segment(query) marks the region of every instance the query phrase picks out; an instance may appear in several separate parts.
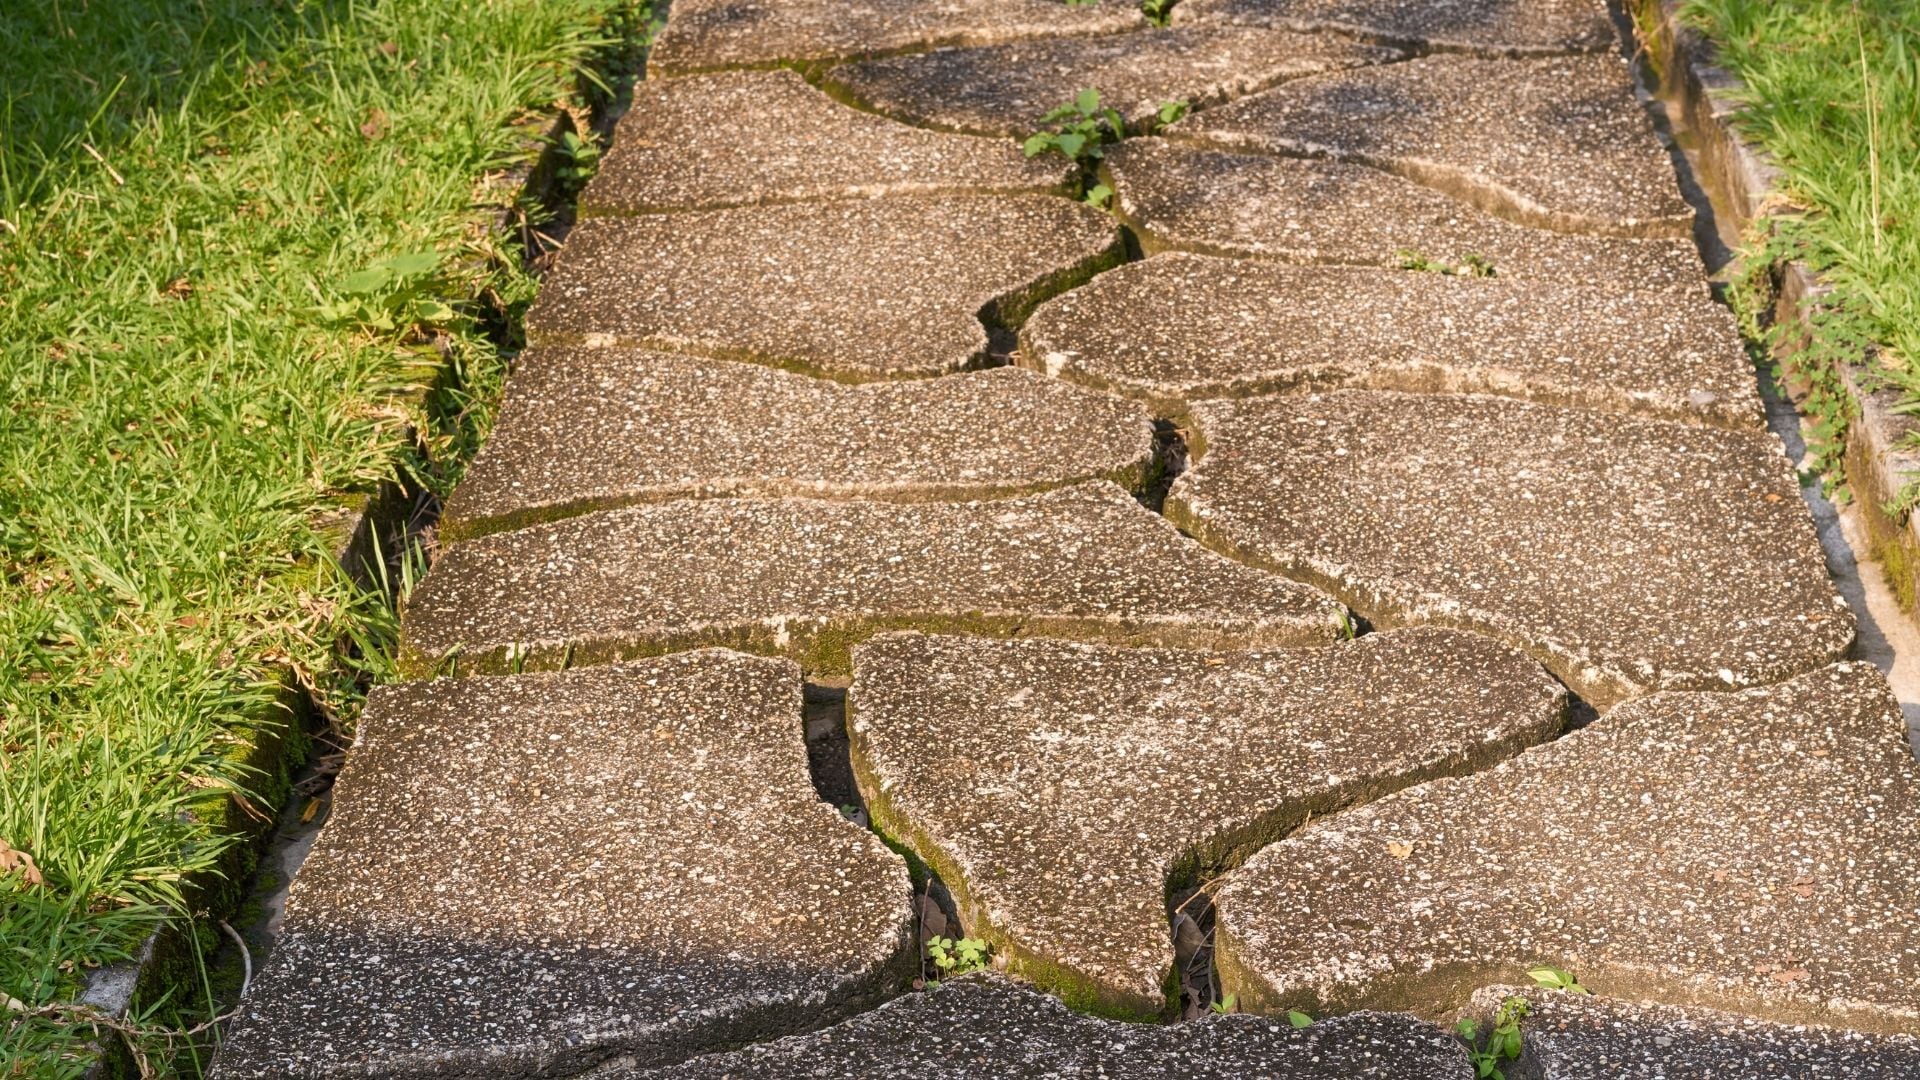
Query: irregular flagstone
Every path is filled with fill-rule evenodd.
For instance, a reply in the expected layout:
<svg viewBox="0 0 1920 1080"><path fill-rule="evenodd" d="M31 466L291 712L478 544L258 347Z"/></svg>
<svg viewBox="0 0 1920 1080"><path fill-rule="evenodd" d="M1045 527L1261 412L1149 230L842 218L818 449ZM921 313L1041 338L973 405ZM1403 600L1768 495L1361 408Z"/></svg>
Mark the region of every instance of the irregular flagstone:
<svg viewBox="0 0 1920 1080"><path fill-rule="evenodd" d="M1163 102L1181 99L1198 108L1238 97L1285 80L1356 65L1403 59L1405 52L1334 37L1224 26L1187 28L1085 38L1054 38L867 61L834 68L827 76L827 85L875 110L936 129L1021 137L1040 129L1042 116L1089 86L1100 90L1103 105L1115 109L1130 126L1152 120Z"/></svg>
<svg viewBox="0 0 1920 1080"><path fill-rule="evenodd" d="M1061 158L1027 158L1014 143L928 132L843 106L790 70L732 72L639 83L632 106L618 125L614 145L579 199L583 214L646 213L818 199L949 192L1042 193L1065 191L1072 167Z"/></svg>
<svg viewBox="0 0 1920 1080"><path fill-rule="evenodd" d="M406 606L407 666L427 669L457 655L459 668L548 667L712 644L797 655L811 671L845 672L850 645L876 631L913 628L1014 636L1032 634L1199 647L1257 647L1330 641L1341 631L1344 609L1308 587L1227 560L1193 543L1111 483L1094 482L1020 498L981 502L898 504L797 499L680 501L601 512L455 544L436 563Z"/></svg>
<svg viewBox="0 0 1920 1080"><path fill-rule="evenodd" d="M375 689L334 797L335 810L294 884L283 935L224 1042L217 1077L567 1075L619 1053L653 1065L830 1023L903 988L916 966L910 886L903 861L815 795L800 734L801 674L792 662L707 651L567 674L426 682Z"/></svg>
<svg viewBox="0 0 1920 1080"><path fill-rule="evenodd" d="M1481 631L1527 650L1597 708L1659 689L1730 689L1783 679L1842 656L1853 639L1854 619L1832 586L1791 469L1772 436L1633 419L1492 398L1347 390L1316 397L1198 402L1192 408L1204 455L1174 486L1166 504L1170 518L1214 548L1318 584L1382 625L1439 624Z"/></svg>
<svg viewBox="0 0 1920 1080"><path fill-rule="evenodd" d="M1630 236L1689 236L1694 214L1679 192L1672 164L1635 92L1631 74L1622 58L1608 54L1519 61L1439 54L1373 70L1338 72L1294 82L1192 117L1175 126L1168 135L1229 149L1322 156L1380 167L1444 191L1482 209L1539 227Z"/></svg>
<svg viewBox="0 0 1920 1080"><path fill-rule="evenodd" d="M1109 217L1070 200L1038 196L951 196L786 205L639 217L590 219L575 228L527 317L528 335L537 343L635 346L746 360L855 380L937 375L982 362L990 340L981 319L1015 326L1036 303L1120 261L1125 251Z"/></svg>
<svg viewBox="0 0 1920 1080"><path fill-rule="evenodd" d="M1920 1074L1920 1040L1909 1036L1875 1036L1829 1028L1774 1024L1722 1012L1499 986L1475 994L1475 1011L1489 1016L1511 995L1527 999L1530 1011L1522 1024L1524 1049L1514 1074L1548 1080L1810 1080L1845 1077L1849 1080L1907 1080Z"/></svg>
<svg viewBox="0 0 1920 1080"><path fill-rule="evenodd" d="M1165 898L1177 888L1213 876L1308 819L1422 780L1484 766L1555 735L1565 719L1566 692L1524 655L1478 635L1430 628L1372 635L1338 645L1267 653L1209 653L901 634L876 639L856 649L847 709L854 771L876 827L916 852L951 890L967 933L990 941L1007 964L1082 1009L1132 1019L1151 1018L1170 1007L1163 987L1174 963Z"/></svg>
<svg viewBox="0 0 1920 1080"><path fill-rule="evenodd" d="M1514 224L1423 186L1370 167L1331 161L1292 159L1204 150L1155 138L1128 140L1105 157L1122 218L1136 229L1147 252L1178 249L1291 262L1425 267L1467 274L1475 266L1498 277L1581 282L1607 289L1678 292L1707 296L1706 279L1696 250L1689 241L1564 234Z"/></svg>
<svg viewBox="0 0 1920 1080"><path fill-rule="evenodd" d="M1899 704L1881 675L1867 664L1839 664L1778 684L1730 694L1665 693L1623 706L1597 722L1486 772L1413 788L1310 826L1253 857L1219 895L1215 954L1225 987L1254 1008L1403 1008L1429 1014L1462 1004L1477 987L1547 963L1574 972L1595 994L1720 1008L1790 1023L1822 1023L1893 1034L1920 1032L1920 916L1912 887L1920 868L1920 769L1907 745Z"/></svg>
<svg viewBox="0 0 1920 1080"><path fill-rule="evenodd" d="M1181 413L1191 399L1351 387L1427 392L1474 392L1753 430L1765 424L1750 360L1730 313L1710 300L1608 290L1575 283L1468 278L1372 268L1299 267L1171 252L1114 269L1038 308L1021 330L1020 363L1065 379L1141 398L1162 415Z"/></svg>
<svg viewBox="0 0 1920 1080"><path fill-rule="evenodd" d="M648 53L649 75L676 75L733 67L771 67L825 59L846 59L958 45L981 45L1030 37L1105 33L1146 27L1136 0L1096 0L1091 4L1068 5L1058 0L943 0L939 3L904 3L899 0L674 0L666 24Z"/></svg>
<svg viewBox="0 0 1920 1080"><path fill-rule="evenodd" d="M1610 51L1617 41L1605 0L1424 0L1418 4L1391 0L1183 0L1172 13L1175 24L1207 22L1276 26L1308 31L1334 31L1416 47L1515 56Z"/></svg>
<svg viewBox="0 0 1920 1080"><path fill-rule="evenodd" d="M593 1073L594 1080L951 1080L1051 1080L1062 1077L1099 1077L1108 1080L1246 1080L1253 1077L1282 1077L1288 1080L1470 1080L1474 1072L1460 1044L1434 1027L1405 1016L1367 1013L1331 1018L1298 1030L1285 1021L1242 1015L1217 1016L1174 1026L1118 1023L1075 1014L1057 1000L996 976L977 974L950 981L933 991L908 995L828 1029L690 1061L671 1070L641 1071L618 1067Z"/></svg>
<svg viewBox="0 0 1920 1080"><path fill-rule="evenodd" d="M1100 477L1134 487L1146 480L1153 457L1153 428L1143 406L1013 367L974 371L937 379L847 385L753 365L635 350L541 347L521 355L508 382L505 405L484 448L463 477L439 524L445 540L587 510L675 498L732 495L955 499L1038 490Z"/></svg>

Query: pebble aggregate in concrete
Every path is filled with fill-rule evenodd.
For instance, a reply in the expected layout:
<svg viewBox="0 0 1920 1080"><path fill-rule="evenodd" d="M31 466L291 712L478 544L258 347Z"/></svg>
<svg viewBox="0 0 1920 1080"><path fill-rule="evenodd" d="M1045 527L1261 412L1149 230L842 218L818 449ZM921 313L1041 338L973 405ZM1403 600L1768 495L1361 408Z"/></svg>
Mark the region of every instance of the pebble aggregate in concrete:
<svg viewBox="0 0 1920 1080"><path fill-rule="evenodd" d="M938 379L846 385L755 365L635 350L544 347L518 357L494 431L450 500L440 523L442 540L584 510L672 498L732 495L958 499L1030 491L1101 477L1133 486L1144 480L1153 457L1153 429L1145 409L1135 403L1012 367L966 372Z"/></svg>
<svg viewBox="0 0 1920 1080"><path fill-rule="evenodd" d="M1041 193L1064 191L1072 168L1063 158L1027 158L1015 143L924 131L840 105L790 70L729 72L639 83L632 106L618 124L614 145L579 199L582 214L644 213L817 199L954 192Z"/></svg>
<svg viewBox="0 0 1920 1080"><path fill-rule="evenodd" d="M827 77L830 86L880 112L941 130L1023 137L1043 128L1041 117L1089 86L1100 91L1102 106L1115 109L1133 131L1152 120L1163 102L1181 100L1202 108L1294 78L1354 65L1389 62L1406 56L1403 52L1335 37L1225 26L1187 28L1086 38L1054 38L866 61L833 69Z"/></svg>
<svg viewBox="0 0 1920 1080"><path fill-rule="evenodd" d="M1425 0L1415 3L1386 0L1183 0L1172 13L1175 24L1221 22L1285 27L1305 31L1333 31L1439 50L1515 56L1611 51L1617 44L1605 0Z"/></svg>
<svg viewBox="0 0 1920 1080"><path fill-rule="evenodd" d="M1384 67L1330 73L1293 82L1188 118L1171 129L1168 136L1226 149L1327 157L1375 166L1435 187L1492 213L1538 227L1629 236L1689 236L1694 214L1679 192L1671 163L1645 111L1639 106L1627 62L1614 54L1524 60L1435 55Z"/></svg>
<svg viewBox="0 0 1920 1080"><path fill-rule="evenodd" d="M1328 1019L1298 1030L1285 1021L1244 1015L1218 1016L1176 1026L1117 1023L1076 1014L1054 999L993 975L977 974L953 980L932 991L905 996L831 1028L688 1062L671 1070L645 1071L616 1067L592 1074L593 1080L933 1080L1246 1080L1262 1077L1290 1080L1470 1080L1474 1072L1459 1044L1431 1026L1405 1016L1365 1013Z"/></svg>
<svg viewBox="0 0 1920 1080"><path fill-rule="evenodd" d="M1156 138L1128 140L1105 158L1122 218L1137 231L1148 253L1169 248L1290 262L1402 266L1422 261L1464 274L1475 259L1489 265L1495 277L1575 282L1615 291L1679 292L1705 298L1708 294L1703 268L1691 242L1678 239L1641 239L1556 233L1512 223L1411 181L1363 165L1205 150Z"/></svg>
<svg viewBox="0 0 1920 1080"><path fill-rule="evenodd" d="M1529 1002L1529 1014L1522 1023L1524 1052L1509 1073L1534 1080L1907 1080L1920 1076L1920 1040L1909 1036L1876 1036L1829 1028L1773 1024L1727 1013L1512 987L1493 987L1474 995L1475 1012L1491 1016L1509 996L1520 996Z"/></svg>
<svg viewBox="0 0 1920 1080"><path fill-rule="evenodd" d="M1731 689L1782 679L1842 657L1853 639L1853 617L1834 590L1793 474L1773 436L1602 415L1493 398L1348 390L1311 397L1196 402L1192 414L1206 453L1172 488L1168 516L1216 549L1319 584L1379 624L1449 624L1484 632L1528 651L1598 709L1658 689Z"/></svg>
<svg viewBox="0 0 1920 1080"><path fill-rule="evenodd" d="M1425 1014L1463 1005L1475 988L1547 963L1572 972L1597 995L1710 1006L1787 1023L1820 1023L1886 1033L1920 1033L1920 915L1912 886L1920 872L1920 768L1908 748L1899 704L1876 669L1858 663L1834 665L1779 684L1733 693L1664 693L1628 704L1582 729L1475 776L1423 785L1314 824L1256 855L1220 894L1215 956L1226 988L1260 1011L1312 1003L1333 1010L1410 1007Z"/></svg>
<svg viewBox="0 0 1920 1080"><path fill-rule="evenodd" d="M1123 1018L1150 1019L1168 1007L1162 987L1174 963L1165 901L1170 888L1205 880L1308 819L1409 784L1484 766L1556 735L1565 719L1566 692L1526 656L1481 636L1448 630L1417 628L1316 648L1231 654L905 634L885 635L856 648L847 709L855 773L876 826L931 865L953 893L968 934L986 939L1018 971L1077 1007Z"/></svg>
<svg viewBox="0 0 1920 1080"><path fill-rule="evenodd" d="M910 883L902 860L815 795L800 731L801 675L794 663L712 650L566 674L437 681L374 689L352 756L333 794L333 814L292 889L285 932L226 1039L218 1077L568 1075L617 1053L655 1065L832 1022L903 988L915 968Z"/></svg>
<svg viewBox="0 0 1920 1080"><path fill-rule="evenodd" d="M1312 589L1221 557L1194 543L1111 483L1095 482L1019 498L978 502L896 504L792 499L679 501L600 512L454 544L436 563L406 606L407 662L417 670L458 652L460 670L505 666L509 648L529 669L711 644L798 654L813 671L843 671L852 641L881 630L913 628L1212 647L1252 647L1325 642L1338 635L1343 609Z"/></svg>
<svg viewBox="0 0 1920 1080"><path fill-rule="evenodd" d="M647 56L649 75L675 75L733 67L772 67L799 61L874 56L946 46L993 43L1029 37L1105 33L1146 27L1136 0L1099 0L1087 5L1069 5L1057 0L940 0L939 4L893 0L674 0L666 25Z"/></svg>
<svg viewBox="0 0 1920 1080"><path fill-rule="evenodd" d="M1191 399L1351 387L1427 392L1475 392L1750 430L1762 430L1765 418L1748 357L1730 312L1709 300L1607 290L1574 283L1468 278L1373 268L1301 267L1171 252L1113 270L1042 305L1022 328L1019 362L1058 377L1141 398L1162 416L1182 412Z"/></svg>
<svg viewBox="0 0 1920 1080"><path fill-rule="evenodd" d="M1038 196L949 196L783 205L628 218L592 218L575 228L527 318L528 335L535 343L624 345L747 360L855 380L936 375L977 364L985 358L989 338L979 316L1016 326L1034 304L1119 261L1122 254L1118 231L1106 215L1066 199Z"/></svg>

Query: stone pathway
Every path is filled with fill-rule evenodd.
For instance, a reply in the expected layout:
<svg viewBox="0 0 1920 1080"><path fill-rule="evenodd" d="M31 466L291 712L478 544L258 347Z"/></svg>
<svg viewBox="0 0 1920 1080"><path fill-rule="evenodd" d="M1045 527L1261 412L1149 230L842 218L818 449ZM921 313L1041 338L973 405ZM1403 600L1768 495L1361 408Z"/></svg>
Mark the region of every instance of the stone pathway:
<svg viewBox="0 0 1920 1080"><path fill-rule="evenodd" d="M493 436L444 510L436 562L405 608L402 685L376 691L276 947L216 1063L215 1076L1158 1077L1474 1077L1467 1046L1440 1025L1529 998L1511 1077L1906 1076L1920 1069L1920 775L1884 680L1846 658L1855 638L1730 317L1710 297L1679 190L1599 0L1182 0L1159 27L1130 0L679 0L535 307ZM1041 115L1089 87L1128 121L1094 176L1019 146ZM933 936L984 938L996 969L922 991ZM1509 986L1543 963L1571 970L1601 998ZM1114 192L1104 209L1073 198L1093 181Z"/></svg>

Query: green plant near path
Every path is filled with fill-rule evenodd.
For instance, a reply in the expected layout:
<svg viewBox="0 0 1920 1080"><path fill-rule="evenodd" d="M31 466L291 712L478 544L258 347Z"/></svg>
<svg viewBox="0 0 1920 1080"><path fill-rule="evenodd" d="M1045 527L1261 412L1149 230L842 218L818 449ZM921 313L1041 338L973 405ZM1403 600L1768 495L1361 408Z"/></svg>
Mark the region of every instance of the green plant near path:
<svg viewBox="0 0 1920 1080"><path fill-rule="evenodd" d="M1519 1059L1522 1048L1521 1022L1528 1014L1529 1006L1525 998L1510 996L1501 1003L1489 1028L1483 1034L1480 1024L1469 1018L1460 1019L1455 1031L1466 1044L1470 1060L1474 1067L1476 1080L1505 1080L1504 1063Z"/></svg>
<svg viewBox="0 0 1920 1080"><path fill-rule="evenodd" d="M957 977L985 967L989 950L988 944L984 940L968 937L957 939L937 936L930 939L927 944L929 956L943 978Z"/></svg>
<svg viewBox="0 0 1920 1080"><path fill-rule="evenodd" d="M1149 134L1158 127L1182 119L1191 109L1185 100L1162 102L1145 130L1130 132L1123 117L1115 110L1102 104L1100 91L1090 87L1079 90L1074 99L1051 110L1041 117L1042 129L1029 136L1023 143L1023 151L1028 158L1047 153L1058 153L1077 165L1076 193L1092 206L1104 207L1113 194L1109 186L1096 182L1097 170L1108 148L1133 134Z"/></svg>

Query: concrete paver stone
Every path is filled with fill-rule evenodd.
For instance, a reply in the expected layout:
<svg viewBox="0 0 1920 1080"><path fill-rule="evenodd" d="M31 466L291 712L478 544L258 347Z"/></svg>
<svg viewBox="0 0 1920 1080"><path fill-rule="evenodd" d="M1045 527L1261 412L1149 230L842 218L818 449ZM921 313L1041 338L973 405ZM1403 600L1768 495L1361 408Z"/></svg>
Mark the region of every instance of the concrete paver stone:
<svg viewBox="0 0 1920 1080"><path fill-rule="evenodd" d="M1632 75L1624 60L1612 53L1525 61L1438 54L1384 67L1330 73L1296 81L1188 118L1168 130L1167 137L1232 150L1321 156L1378 167L1434 187L1489 212L1537 227L1628 236L1688 237L1694 213L1681 196L1668 155L1635 95Z"/></svg>
<svg viewBox="0 0 1920 1080"><path fill-rule="evenodd" d="M1256 855L1220 893L1215 946L1224 986L1254 1008L1409 1009L1428 1015L1464 1004L1475 989L1546 963L1573 972L1594 994L1722 1009L1786 1023L1820 1023L1885 1034L1920 1034L1920 919L1912 885L1920 871L1920 768L1908 747L1899 703L1872 666L1849 662L1739 693L1667 692L1625 705L1583 729L1473 776L1425 784L1309 826Z"/></svg>
<svg viewBox="0 0 1920 1080"><path fill-rule="evenodd" d="M562 674L426 682L374 689L326 826L293 886L284 933L223 1046L217 1077L569 1075L617 1053L654 1065L833 1022L904 988L916 968L910 883L903 860L819 799L810 783L801 732L801 673L792 662L711 650Z"/></svg>
<svg viewBox="0 0 1920 1080"><path fill-rule="evenodd" d="M1308 819L1424 779L1482 767L1556 735L1565 720L1566 692L1525 655L1483 637L1451 630L1421 629L1373 635L1327 647L1230 654L907 634L884 635L856 648L848 709L854 771L876 826L918 854L951 889L968 935L990 940L1009 966L1081 1009L1125 1019L1149 1019L1171 1008L1165 988L1174 963L1165 898L1176 888L1209 879Z"/></svg>
<svg viewBox="0 0 1920 1080"><path fill-rule="evenodd" d="M1438 624L1477 630L1526 649L1596 708L1659 689L1731 689L1783 679L1842 657L1853 639L1854 619L1827 578L1823 555L1790 467L1771 434L1737 432L1560 409L1497 398L1344 390L1313 397L1196 402L1192 413L1205 455L1175 483L1166 504L1172 520L1216 549L1319 585L1383 625Z"/></svg>
<svg viewBox="0 0 1920 1080"><path fill-rule="evenodd" d="M1688 240L1565 234L1527 227L1489 214L1435 190L1370 167L1340 162L1207 150L1158 138L1132 139L1107 153L1105 160L1122 218L1136 229L1147 252L1174 249L1290 262L1394 266L1518 279L1571 281L1607 289L1709 295L1697 249Z"/></svg>
<svg viewBox="0 0 1920 1080"><path fill-rule="evenodd" d="M1061 378L1143 399L1161 416L1181 413L1189 400L1351 387L1426 392L1472 392L1750 430L1764 427L1763 409L1747 353L1730 312L1708 299L1607 290L1579 283L1472 278L1374 268L1286 265L1172 252L1117 268L1042 305L1022 328L1019 363Z"/></svg>
<svg viewBox="0 0 1920 1080"><path fill-rule="evenodd" d="M1041 194L1066 190L1072 167L1058 156L1027 158L1016 143L924 131L841 105L790 70L729 72L639 83L632 106L619 123L613 146L578 200L583 214L649 213L835 198L960 192Z"/></svg>
<svg viewBox="0 0 1920 1080"><path fill-rule="evenodd" d="M1153 462L1153 429L1145 408L1135 403L1013 367L966 372L943 378L847 385L756 365L635 350L541 347L519 356L494 431L449 501L439 525L444 540L594 509L683 497L795 495L903 499L954 499L1027 492L1103 477L1133 488L1148 478Z"/></svg>
<svg viewBox="0 0 1920 1080"><path fill-rule="evenodd" d="M1336 37L1252 28L1209 26L1095 37L1051 38L866 61L834 68L825 78L832 89L884 114L940 130L1020 137L1041 129L1041 117L1088 86L1100 90L1103 106L1115 109L1132 129L1153 117L1163 102L1182 100L1201 109L1287 80L1356 65L1382 63L1404 58L1404 52Z"/></svg>
<svg viewBox="0 0 1920 1080"><path fill-rule="evenodd" d="M687 500L598 512L451 545L413 593L404 616L406 662L411 670L430 670L455 655L459 671L552 667L708 645L794 654L813 672L844 672L852 643L887 629L1081 637L1105 641L1210 647L1257 647L1328 642L1339 634L1345 610L1310 588L1223 558L1190 541L1114 484L1094 482L1018 498L960 503L835 502L805 499Z"/></svg>
<svg viewBox="0 0 1920 1080"><path fill-rule="evenodd" d="M1421 48L1507 56L1549 55L1607 51L1616 47L1617 39L1605 0L1422 0L1418 4L1396 0L1182 0L1172 14L1175 24L1224 22L1234 24L1281 26L1306 31L1334 31Z"/></svg>
<svg viewBox="0 0 1920 1080"><path fill-rule="evenodd" d="M854 381L942 374L983 363L990 340L981 319L1015 327L1035 304L1120 261L1123 253L1118 231L1107 216L1070 200L1041 196L949 196L780 205L640 217L590 219L575 228L527 317L528 337L536 343L634 346L746 360Z"/></svg>

